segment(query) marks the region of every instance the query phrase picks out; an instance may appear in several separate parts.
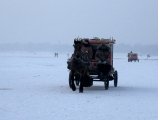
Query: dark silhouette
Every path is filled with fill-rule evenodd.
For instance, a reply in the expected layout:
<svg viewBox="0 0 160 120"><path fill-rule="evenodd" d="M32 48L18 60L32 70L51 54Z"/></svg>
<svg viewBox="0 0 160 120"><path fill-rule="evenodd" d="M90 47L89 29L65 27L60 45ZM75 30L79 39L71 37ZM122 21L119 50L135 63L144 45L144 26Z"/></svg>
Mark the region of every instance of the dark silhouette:
<svg viewBox="0 0 160 120"><path fill-rule="evenodd" d="M54 56L58 58L58 52L55 52Z"/></svg>
<svg viewBox="0 0 160 120"><path fill-rule="evenodd" d="M74 53L73 53L71 58L70 63L69 69L71 70L70 73L70 86L74 92L76 89L76 87L74 81L74 76L79 76L78 82L80 82L79 92L83 92L83 87L91 86L90 83L90 77L88 71L89 73L89 52L83 51L82 52L82 48L83 44L82 41L76 41L75 39L74 44Z"/></svg>

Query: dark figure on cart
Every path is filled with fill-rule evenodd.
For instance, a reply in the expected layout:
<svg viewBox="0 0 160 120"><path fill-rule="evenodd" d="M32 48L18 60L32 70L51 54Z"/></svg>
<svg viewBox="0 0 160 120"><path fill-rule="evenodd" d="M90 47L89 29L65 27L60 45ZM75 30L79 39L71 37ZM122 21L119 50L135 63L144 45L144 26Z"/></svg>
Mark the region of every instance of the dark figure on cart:
<svg viewBox="0 0 160 120"><path fill-rule="evenodd" d="M95 56L95 59L98 61L97 68L99 71L99 77L103 76L107 76L108 74L109 77L113 77L113 75L111 73L113 69L112 64L111 66L109 59L110 61L110 53L111 55L110 47L109 46L105 44L101 44L98 48Z"/></svg>

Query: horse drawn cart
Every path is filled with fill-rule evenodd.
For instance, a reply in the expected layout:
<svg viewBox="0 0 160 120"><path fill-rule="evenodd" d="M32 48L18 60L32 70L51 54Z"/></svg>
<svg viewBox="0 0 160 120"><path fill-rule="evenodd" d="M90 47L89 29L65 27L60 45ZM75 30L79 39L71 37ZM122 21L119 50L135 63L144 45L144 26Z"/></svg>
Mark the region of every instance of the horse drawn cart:
<svg viewBox="0 0 160 120"><path fill-rule="evenodd" d="M114 86L117 87L118 81L118 72L114 69L113 64L113 44L115 44L115 40L113 39L103 39L95 38L91 39L85 38L77 38L75 39L74 40L74 45L73 43L74 48L74 52L71 57L71 58L68 59L67 64L68 66L66 67L70 70L69 77L69 84L70 88L74 91L76 90L76 86L79 86L79 92L83 92L83 87L90 87L93 85L93 81L100 81L104 82L104 87L106 91L109 87L109 82L113 80L114 82Z"/></svg>
<svg viewBox="0 0 160 120"><path fill-rule="evenodd" d="M134 61L134 62L138 61L139 62L138 54L137 53L133 53L132 50L129 54L128 52L128 62L130 62Z"/></svg>

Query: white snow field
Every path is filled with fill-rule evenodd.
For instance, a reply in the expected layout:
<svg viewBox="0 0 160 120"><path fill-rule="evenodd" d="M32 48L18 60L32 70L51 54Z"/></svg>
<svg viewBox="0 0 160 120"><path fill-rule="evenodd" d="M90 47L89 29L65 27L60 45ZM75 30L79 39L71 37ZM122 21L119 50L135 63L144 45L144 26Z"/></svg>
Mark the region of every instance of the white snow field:
<svg viewBox="0 0 160 120"><path fill-rule="evenodd" d="M157 120L158 118L158 62L157 58L143 59L140 58L140 62L127 62L127 59L125 55L122 57L118 56L114 56L114 67L118 72L119 79L117 89L113 85L113 81L110 82L110 86L109 90L104 90L103 82L94 82L93 86L88 88L84 88L84 93L79 93L78 89L74 92L69 88L68 83L68 76L69 72L67 69L67 54L60 54L58 58L54 58L54 53L0 53L0 120Z"/></svg>

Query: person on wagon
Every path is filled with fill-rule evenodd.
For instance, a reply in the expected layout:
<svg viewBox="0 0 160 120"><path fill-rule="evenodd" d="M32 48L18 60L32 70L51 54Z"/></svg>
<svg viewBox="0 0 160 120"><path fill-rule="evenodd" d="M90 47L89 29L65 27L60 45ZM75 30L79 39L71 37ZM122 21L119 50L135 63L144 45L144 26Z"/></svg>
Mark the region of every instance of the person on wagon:
<svg viewBox="0 0 160 120"><path fill-rule="evenodd" d="M110 47L104 43L102 43L98 48L96 54L95 55L95 59L99 62L105 62L109 63Z"/></svg>
<svg viewBox="0 0 160 120"><path fill-rule="evenodd" d="M112 65L110 63L110 56L109 58L110 54L110 51L111 53L110 48L110 47L104 43L102 43L98 48L96 54L95 55L95 59L98 61L97 68L99 70L100 74L102 73L104 75L110 74L108 75L112 77L112 73L111 72L113 69Z"/></svg>

